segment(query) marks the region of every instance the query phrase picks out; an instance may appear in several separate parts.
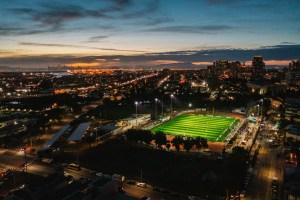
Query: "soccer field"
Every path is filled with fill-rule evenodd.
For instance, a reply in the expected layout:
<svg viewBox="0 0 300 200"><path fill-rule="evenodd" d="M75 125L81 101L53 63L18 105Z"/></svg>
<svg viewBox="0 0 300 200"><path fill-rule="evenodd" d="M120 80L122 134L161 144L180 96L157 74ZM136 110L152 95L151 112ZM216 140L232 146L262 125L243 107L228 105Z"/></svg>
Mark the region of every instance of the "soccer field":
<svg viewBox="0 0 300 200"><path fill-rule="evenodd" d="M166 122L151 129L154 132L161 131L166 134L173 135L178 135L190 137L195 137L199 136L205 138L209 141L214 141L223 142L226 137L230 131L227 129L231 126L234 127L238 122L239 120L228 116L202 115L183 114L177 117L172 120Z"/></svg>

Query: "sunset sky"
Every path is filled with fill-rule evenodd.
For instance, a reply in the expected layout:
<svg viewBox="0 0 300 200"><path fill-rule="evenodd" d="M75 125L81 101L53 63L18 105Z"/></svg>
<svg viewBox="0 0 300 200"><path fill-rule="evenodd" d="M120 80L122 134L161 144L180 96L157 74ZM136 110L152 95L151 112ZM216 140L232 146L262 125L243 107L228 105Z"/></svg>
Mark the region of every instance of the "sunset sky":
<svg viewBox="0 0 300 200"><path fill-rule="evenodd" d="M248 62L256 55L262 55L267 65L287 65L291 60L300 59L300 0L246 0L150 0L78 0L53 1L47 0L1 0L0 5L0 68L5 66L14 67L42 67L62 65L77 66L124 66L174 64L205 66L218 59L238 60Z"/></svg>

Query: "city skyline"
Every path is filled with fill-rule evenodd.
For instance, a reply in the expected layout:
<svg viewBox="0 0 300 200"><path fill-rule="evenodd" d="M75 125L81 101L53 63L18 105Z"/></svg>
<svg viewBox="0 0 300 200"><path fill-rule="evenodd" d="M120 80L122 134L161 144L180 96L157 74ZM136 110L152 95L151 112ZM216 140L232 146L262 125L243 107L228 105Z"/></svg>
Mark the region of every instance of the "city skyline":
<svg viewBox="0 0 300 200"><path fill-rule="evenodd" d="M150 0L144 1L122 0L106 1L92 1L88 3L80 1L70 1L66 3L47 1L17 1L1 2L0 37L1 46L0 53L0 66L19 67L43 67L60 65L77 66L149 66L165 64L206 66L219 59L238 60L250 64L254 55L262 55L267 66L287 66L290 61L300 58L300 45L299 41L300 27L299 20L300 14L292 11L300 8L300 3L296 1L279 1L275 3L271 1L249 1L245 2L235 1L228 2L220 0L192 1L177 1L173 4L169 1Z"/></svg>

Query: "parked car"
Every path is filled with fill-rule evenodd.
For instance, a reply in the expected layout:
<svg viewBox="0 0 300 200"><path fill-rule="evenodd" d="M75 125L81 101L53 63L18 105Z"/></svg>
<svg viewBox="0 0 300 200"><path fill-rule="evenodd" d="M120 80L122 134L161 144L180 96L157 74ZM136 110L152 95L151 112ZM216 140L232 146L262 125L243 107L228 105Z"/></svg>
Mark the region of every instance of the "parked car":
<svg viewBox="0 0 300 200"><path fill-rule="evenodd" d="M98 173L97 171L96 176L100 176L99 177L103 175L103 173L99 172Z"/></svg>
<svg viewBox="0 0 300 200"><path fill-rule="evenodd" d="M126 183L131 185L135 185L136 184L135 181L131 180L127 180Z"/></svg>
<svg viewBox="0 0 300 200"><path fill-rule="evenodd" d="M137 183L137 186L141 187L146 188L146 183Z"/></svg>
<svg viewBox="0 0 300 200"><path fill-rule="evenodd" d="M144 196L139 199L140 200L150 200L150 197L149 197Z"/></svg>
<svg viewBox="0 0 300 200"><path fill-rule="evenodd" d="M244 198L246 193L245 189L244 191L243 189L240 193L240 197Z"/></svg>

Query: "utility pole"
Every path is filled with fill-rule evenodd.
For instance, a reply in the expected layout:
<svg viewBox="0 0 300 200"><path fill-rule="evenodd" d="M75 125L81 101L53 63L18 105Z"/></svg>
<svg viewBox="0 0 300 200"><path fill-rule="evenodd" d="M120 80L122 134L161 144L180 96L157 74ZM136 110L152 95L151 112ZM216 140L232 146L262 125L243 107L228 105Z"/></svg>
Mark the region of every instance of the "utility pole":
<svg viewBox="0 0 300 200"><path fill-rule="evenodd" d="M136 127L137 125L137 112L138 102L137 101L135 102L136 108Z"/></svg>
<svg viewBox="0 0 300 200"><path fill-rule="evenodd" d="M170 96L171 102L170 107L171 115L172 117L173 111L173 107L172 102L174 95L172 93Z"/></svg>
<svg viewBox="0 0 300 200"><path fill-rule="evenodd" d="M104 101L104 118L106 121L106 99L105 97L103 103Z"/></svg>
<svg viewBox="0 0 300 200"><path fill-rule="evenodd" d="M24 172L27 172L27 159L26 146L24 148Z"/></svg>
<svg viewBox="0 0 300 200"><path fill-rule="evenodd" d="M155 121L157 118L157 103L158 99L156 97L155 99Z"/></svg>
<svg viewBox="0 0 300 200"><path fill-rule="evenodd" d="M164 108L163 107L164 106L163 101L163 94L162 96L162 108L161 115L163 116L164 113L163 112Z"/></svg>

